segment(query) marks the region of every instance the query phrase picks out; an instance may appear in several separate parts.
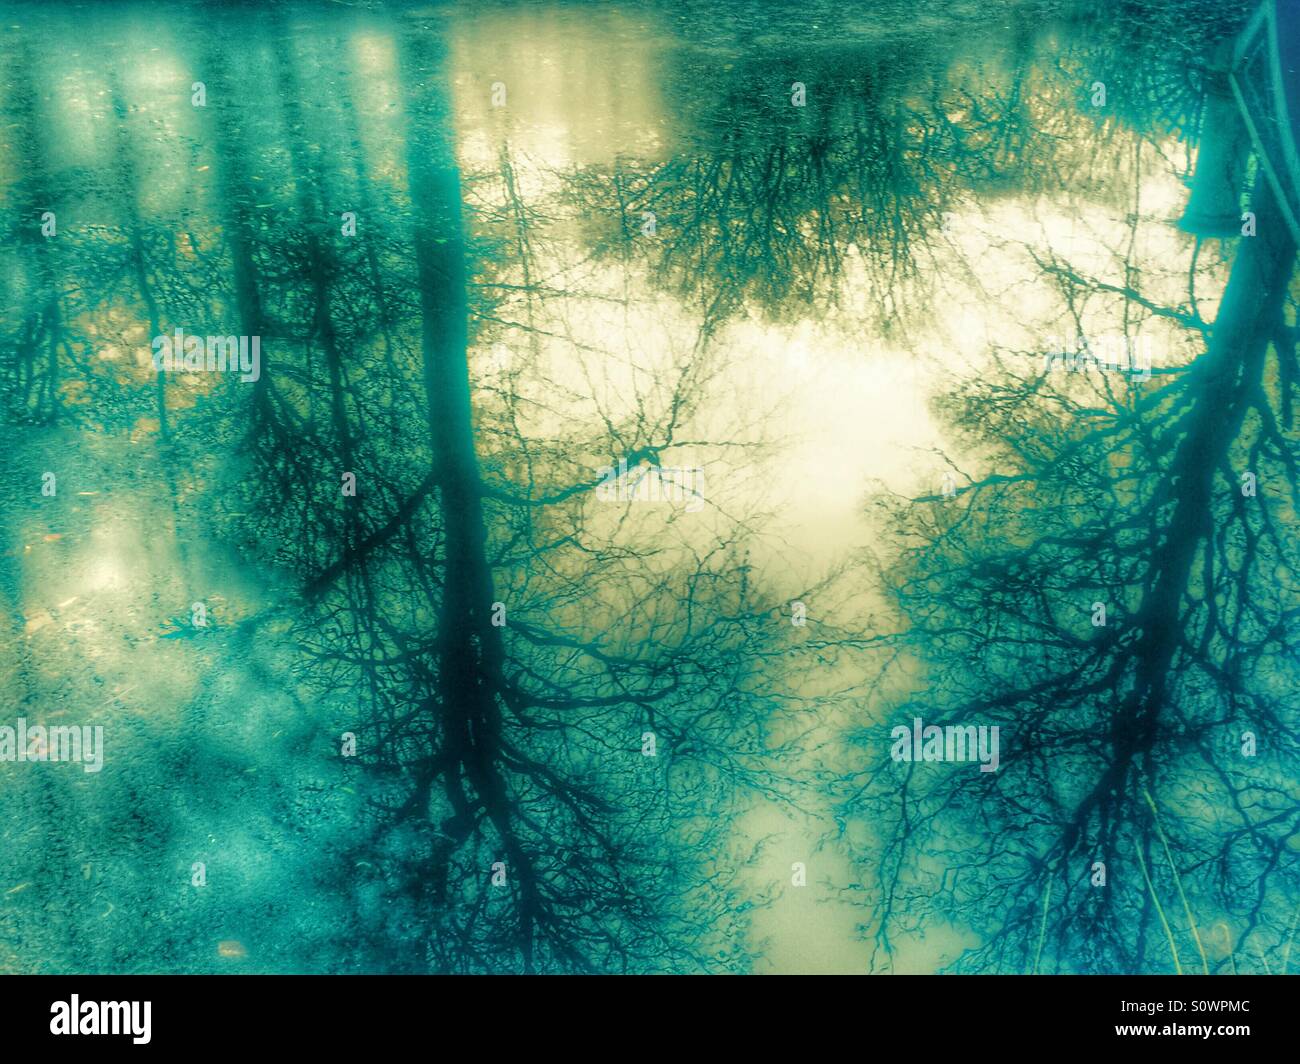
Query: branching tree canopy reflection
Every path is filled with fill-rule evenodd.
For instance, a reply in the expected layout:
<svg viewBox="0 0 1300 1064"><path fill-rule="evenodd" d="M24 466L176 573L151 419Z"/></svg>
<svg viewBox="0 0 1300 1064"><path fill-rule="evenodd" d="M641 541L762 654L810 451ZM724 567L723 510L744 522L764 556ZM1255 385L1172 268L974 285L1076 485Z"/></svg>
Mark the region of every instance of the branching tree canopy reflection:
<svg viewBox="0 0 1300 1064"><path fill-rule="evenodd" d="M1200 127L1202 57L1244 14L1225 5L1106 5L1102 14L1031 4L1015 14L952 4L939 32L897 4L866 14L816 3L796 16L749 3L668 17L651 3L597 15L565 4L454 15L423 5L191 5L164 26L155 15L16 5L2 62L0 403L22 482L3 521L0 616L16 650L3 664L24 706L106 713L124 753L100 790L33 773L2 785L48 820L72 814L121 844L50 842L34 822L0 826L0 883L37 883L0 914L0 938L46 958L0 955L10 967L209 970L242 919L258 966L412 972L752 970L795 860L864 923L854 963L884 968L940 927L956 967L973 971L1282 970L1295 932L1297 808L1294 765L1296 295L1287 240L1265 225L1252 245L1195 244L1171 228ZM950 492L877 493L871 457L844 473L840 492L872 499L862 541L815 549L784 537L779 487L831 474L789 459L795 436L834 437L842 424L795 425L756 405L775 328L835 319L857 338L835 369L846 380L885 343L925 367L943 437L916 475L950 476ZM1001 727L999 771L891 761L891 728L913 720ZM484 59L515 21L529 54L558 48L580 86L642 80L604 100L539 101ZM150 341L174 331L262 339L259 377L160 371ZM1056 342L1100 333L1158 344L1150 379L1060 363ZM698 470L697 497L642 501L601 491L611 470L653 479ZM762 813L774 808L819 824L812 840L770 839ZM29 489L49 467L72 479L55 509L35 510ZM994 327L931 364L974 305ZM224 869L207 895L177 887L200 859ZM200 599L212 604L211 631L174 621ZM40 36L96 47L39 52Z"/></svg>

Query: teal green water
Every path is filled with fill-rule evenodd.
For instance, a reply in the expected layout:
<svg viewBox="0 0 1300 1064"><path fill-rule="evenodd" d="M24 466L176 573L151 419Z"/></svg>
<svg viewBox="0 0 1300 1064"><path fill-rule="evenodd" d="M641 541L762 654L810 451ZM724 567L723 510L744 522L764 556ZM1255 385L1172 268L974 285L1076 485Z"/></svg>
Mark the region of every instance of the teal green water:
<svg viewBox="0 0 1300 1064"><path fill-rule="evenodd" d="M1297 466L1295 245L1245 140L1235 141L1230 211L1252 210L1255 236L1198 240L1177 226L1206 138L1206 56L1241 27L1247 9L1220 3L306 4L4 4L0 9L0 397L6 474L0 480L1 727L102 729L102 765L50 760L53 730L19 761L0 736L0 970L19 972L1287 971L1297 924ZM924 726L973 728L969 757L923 743Z"/></svg>

